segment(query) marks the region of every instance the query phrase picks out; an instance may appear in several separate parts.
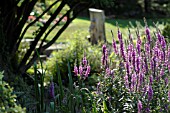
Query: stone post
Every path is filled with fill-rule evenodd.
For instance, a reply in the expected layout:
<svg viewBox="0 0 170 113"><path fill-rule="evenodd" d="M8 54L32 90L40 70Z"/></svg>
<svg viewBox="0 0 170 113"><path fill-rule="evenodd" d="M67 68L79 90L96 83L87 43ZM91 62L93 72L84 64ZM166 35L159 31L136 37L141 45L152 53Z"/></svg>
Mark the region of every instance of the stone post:
<svg viewBox="0 0 170 113"><path fill-rule="evenodd" d="M106 42L105 29L105 18L104 11L102 10L91 8L89 8L90 18L91 24L89 28L90 36L90 40L92 44L96 44L99 42L97 41L102 41Z"/></svg>

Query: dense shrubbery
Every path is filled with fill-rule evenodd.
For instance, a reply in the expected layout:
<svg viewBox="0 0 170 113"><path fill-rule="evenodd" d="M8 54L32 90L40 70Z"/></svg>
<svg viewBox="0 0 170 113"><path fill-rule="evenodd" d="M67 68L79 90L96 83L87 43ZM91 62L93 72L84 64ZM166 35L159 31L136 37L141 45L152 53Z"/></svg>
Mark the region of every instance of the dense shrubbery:
<svg viewBox="0 0 170 113"><path fill-rule="evenodd" d="M3 76L3 74L4 73L0 72L0 113L25 113L25 109L24 109L19 105L17 105L16 100L16 95L13 94L13 88L10 87L9 84L2 80Z"/></svg>

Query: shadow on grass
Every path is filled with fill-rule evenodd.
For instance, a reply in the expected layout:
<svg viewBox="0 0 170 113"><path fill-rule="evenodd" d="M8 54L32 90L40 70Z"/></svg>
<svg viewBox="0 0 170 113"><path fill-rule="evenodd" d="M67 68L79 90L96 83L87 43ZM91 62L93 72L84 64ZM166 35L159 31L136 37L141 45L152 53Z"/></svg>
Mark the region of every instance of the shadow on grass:
<svg viewBox="0 0 170 113"><path fill-rule="evenodd" d="M143 26L145 26L144 20L142 19L106 19L106 22L115 26L116 26L116 23L118 23L119 27L125 28L135 26L133 27L137 27L137 24L139 24ZM162 24L166 24L166 23L170 24L170 18L157 19L153 18L154 19L146 19L148 27L149 26L150 26L154 27L153 22L155 23ZM78 19L80 19L89 21L90 19L91 18L83 17L78 17Z"/></svg>

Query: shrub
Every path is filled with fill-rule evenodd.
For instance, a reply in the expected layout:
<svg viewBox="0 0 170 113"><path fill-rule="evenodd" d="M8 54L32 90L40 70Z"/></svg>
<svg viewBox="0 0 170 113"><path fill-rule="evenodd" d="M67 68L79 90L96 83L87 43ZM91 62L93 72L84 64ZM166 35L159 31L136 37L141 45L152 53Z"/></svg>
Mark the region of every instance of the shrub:
<svg viewBox="0 0 170 113"><path fill-rule="evenodd" d="M60 72L62 76L63 80L67 80L68 71L67 68L67 64L69 61L71 70L75 69L74 68L75 63L79 66L80 63L84 55L84 53L89 61L88 63L90 64L92 72L90 73L93 74L98 73L100 70L100 64L101 54L100 50L102 50L96 46L94 46L92 47L90 43L86 40L79 38L80 39L76 39L76 41L71 42L71 43L67 49L58 51L59 52L53 52L52 56L47 63L47 69L51 74L55 76L54 79L55 80L57 73L56 64L60 68ZM76 38L81 35L79 33L77 37L76 35Z"/></svg>
<svg viewBox="0 0 170 113"><path fill-rule="evenodd" d="M0 72L0 112L3 113L25 113L25 108L23 108L19 105L17 105L16 101L16 97L17 96L13 95L13 88L10 87L9 84L2 80L3 76L3 74L4 73Z"/></svg>

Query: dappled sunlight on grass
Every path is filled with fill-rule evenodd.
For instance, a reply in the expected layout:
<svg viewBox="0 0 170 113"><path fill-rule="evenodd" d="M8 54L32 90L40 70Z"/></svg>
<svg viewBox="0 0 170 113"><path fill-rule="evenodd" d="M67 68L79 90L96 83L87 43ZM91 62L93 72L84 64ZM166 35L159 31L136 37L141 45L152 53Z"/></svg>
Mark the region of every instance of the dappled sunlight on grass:
<svg viewBox="0 0 170 113"><path fill-rule="evenodd" d="M132 32L135 32L137 26L138 26L140 31L140 28L144 27L144 23L143 19L137 19L139 20L133 19L106 19L105 28L106 34L106 38L109 43L111 43L112 39L111 33L111 29L115 35L117 32L117 28L116 23L118 23L120 29L123 35L124 36L128 36L128 27L130 28ZM84 39L88 34L89 36L89 29L90 23L89 18L82 18L78 17L80 18L76 18L61 35L58 39L57 42L70 42L68 41L73 40L74 35L76 32L77 31L82 32ZM170 23L170 19L148 19L147 22L149 27L150 27L152 31L154 27L153 25L153 21L155 24L156 22L159 29L163 29L163 27L166 23ZM47 39L48 40L52 39L60 28L63 26L61 25L59 26L57 26L50 34ZM33 26L32 26L28 31L25 36L26 37L35 37L31 34L39 27ZM114 37L117 39L117 36ZM126 38L128 37L123 37ZM141 32L143 32L142 30Z"/></svg>

